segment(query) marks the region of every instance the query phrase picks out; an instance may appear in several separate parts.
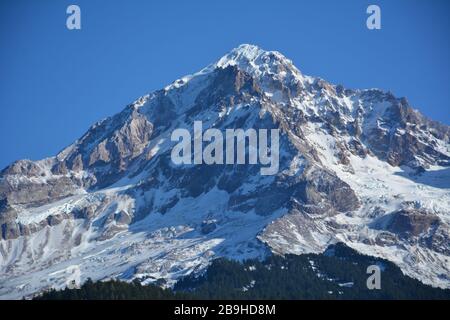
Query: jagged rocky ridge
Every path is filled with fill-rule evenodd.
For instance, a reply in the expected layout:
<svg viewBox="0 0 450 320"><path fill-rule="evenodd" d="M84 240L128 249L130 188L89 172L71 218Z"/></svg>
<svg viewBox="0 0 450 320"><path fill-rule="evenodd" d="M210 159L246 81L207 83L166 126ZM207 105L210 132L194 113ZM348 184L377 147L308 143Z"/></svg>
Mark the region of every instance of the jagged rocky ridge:
<svg viewBox="0 0 450 320"><path fill-rule="evenodd" d="M279 254L321 252L331 243L341 241L363 253L382 257L394 262L407 274L431 285L450 288L449 236L450 180L450 127L430 120L411 108L406 99L377 89L349 90L321 79L303 75L290 61L278 52L266 51L251 45L242 45L198 73L180 79L163 89L140 98L116 115L94 124L81 138L54 157L38 161L20 160L5 168L0 175L0 296L18 298L51 286L62 287L74 269L79 270L82 279L116 277L124 279L140 278L145 284L164 277L171 285L181 276L203 270L214 257L223 256L236 259L262 257L272 252ZM174 143L169 140L174 128L192 128L193 121L203 120L204 129L251 128L280 128L280 170L275 176L260 176L259 165L206 165L176 166L171 162L170 153Z"/></svg>

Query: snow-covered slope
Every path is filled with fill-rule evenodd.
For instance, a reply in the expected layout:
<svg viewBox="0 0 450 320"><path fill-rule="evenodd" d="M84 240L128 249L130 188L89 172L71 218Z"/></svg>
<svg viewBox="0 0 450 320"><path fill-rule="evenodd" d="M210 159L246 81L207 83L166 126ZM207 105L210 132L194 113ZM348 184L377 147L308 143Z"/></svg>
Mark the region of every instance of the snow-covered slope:
<svg viewBox="0 0 450 320"><path fill-rule="evenodd" d="M329 244L341 241L361 252L389 259L399 265L405 273L433 286L450 287L450 127L429 120L411 108L406 100L376 89L350 90L314 77L305 76L282 54L244 44L197 73L181 78L163 89L141 97L118 114L95 124L78 140L54 157L35 162L26 160L17 161L0 173L0 298L20 298L50 287L61 288L71 280L100 279L115 277L130 280L136 278L147 284L164 278L169 286L183 275L202 271L214 257L223 256L236 259L262 257L272 253L289 253L322 252ZM260 165L202 165L176 166L171 162L170 153L174 144L169 137L175 128L192 129L194 121L202 121L204 129L253 128L280 128L280 171L274 176L260 176Z"/></svg>

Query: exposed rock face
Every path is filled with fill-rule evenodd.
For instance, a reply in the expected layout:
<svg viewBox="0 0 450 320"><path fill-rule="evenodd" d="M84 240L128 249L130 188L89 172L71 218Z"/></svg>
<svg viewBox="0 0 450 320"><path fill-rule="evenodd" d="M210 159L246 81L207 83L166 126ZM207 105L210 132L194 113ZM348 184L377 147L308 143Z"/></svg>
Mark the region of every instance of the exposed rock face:
<svg viewBox="0 0 450 320"><path fill-rule="evenodd" d="M411 245L427 248L431 248L435 251L447 255L450 253L448 246L449 232L450 228L438 215L423 209L416 209L407 207L389 214L384 215L374 221L371 227L375 229L388 231L380 234L377 240L380 246L386 246L393 245L401 241L403 241Z"/></svg>
<svg viewBox="0 0 450 320"><path fill-rule="evenodd" d="M448 144L450 137L448 127L445 127L435 122L427 120L424 116L412 109L406 99L396 99L390 95L386 98L393 102L377 120L377 127L370 127L368 131L363 133L365 138L370 144L374 153L382 159L394 166L406 165L427 167L432 164L448 165L450 159L448 155L436 148L438 139Z"/></svg>
<svg viewBox="0 0 450 320"><path fill-rule="evenodd" d="M60 153L57 157L62 160L66 167L72 167L73 171L87 170L95 177L84 181L85 188L106 186L116 181L122 177L124 172L137 156L141 155L148 143L153 132L153 124L143 115L134 109L135 107L131 105L121 113L113 117L102 121L96 124L76 143Z"/></svg>
<svg viewBox="0 0 450 320"><path fill-rule="evenodd" d="M17 217L17 212L10 204L7 198L0 199L0 218L1 236L3 239L12 238L18 237L20 235L20 231L19 226L14 222Z"/></svg>
<svg viewBox="0 0 450 320"><path fill-rule="evenodd" d="M440 219L435 215L425 213L427 212L412 210L401 210L392 214L388 223L386 227L386 230L393 232L403 237L418 236L421 234L430 230L430 228L437 228L440 223Z"/></svg>
<svg viewBox="0 0 450 320"><path fill-rule="evenodd" d="M7 199L9 205L38 206L78 193L80 189L80 179L71 173L62 173L64 166L56 164L54 159L50 158L35 162L28 160L23 160L17 161L10 166L4 169L0 174L0 199ZM55 173L52 172L52 166L55 170Z"/></svg>
<svg viewBox="0 0 450 320"><path fill-rule="evenodd" d="M39 166L35 163L29 160L20 160L13 163L13 164L6 168L2 171L2 175L24 175L32 177L37 177L41 175L42 171Z"/></svg>
<svg viewBox="0 0 450 320"><path fill-rule="evenodd" d="M323 251L331 243L341 241L363 253L378 255L394 261L408 274L430 284L450 287L449 241L450 205L450 127L429 120L411 108L406 100L378 90L351 90L331 84L322 79L305 76L287 59L278 52L266 52L254 46L243 45L196 74L180 79L163 89L140 98L116 115L94 124L81 138L54 157L35 162L27 160L17 161L0 172L0 296L20 298L49 286L64 286L64 270L70 265L79 266L83 278L99 279L111 276L127 279L139 278L144 283L165 279L170 286L180 275L201 271L213 257L222 256L239 259L262 257L272 252L283 254ZM203 121L203 129L280 129L280 148L279 171L270 177L260 175L261 165L175 165L169 156L175 143L169 139L174 128L192 129L194 121Z"/></svg>
<svg viewBox="0 0 450 320"><path fill-rule="evenodd" d="M42 180L33 181L33 180L21 182L15 184L7 178L1 186L0 193L0 197L6 197L11 204L20 205L31 205L36 206L40 205L75 194L79 187L75 184L73 180L67 177L60 177L53 179L53 178Z"/></svg>

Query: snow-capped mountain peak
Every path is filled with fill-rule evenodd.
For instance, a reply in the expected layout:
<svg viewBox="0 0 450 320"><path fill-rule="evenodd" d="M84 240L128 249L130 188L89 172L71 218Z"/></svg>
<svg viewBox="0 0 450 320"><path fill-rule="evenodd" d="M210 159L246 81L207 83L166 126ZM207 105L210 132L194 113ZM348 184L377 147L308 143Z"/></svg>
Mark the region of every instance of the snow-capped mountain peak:
<svg viewBox="0 0 450 320"><path fill-rule="evenodd" d="M263 77L270 76L280 80L287 78L291 81L303 81L301 73L293 64L291 60L288 59L278 51L266 51L255 45L247 44L242 44L225 55L212 65L215 67L224 68L231 66L235 66L253 76L257 79Z"/></svg>
<svg viewBox="0 0 450 320"><path fill-rule="evenodd" d="M63 287L71 270L75 268L82 279L115 277L128 280L139 279L146 284L162 277L170 285L186 274L203 271L213 258L223 256L235 259L262 257L272 253L293 253L322 252L331 243L342 242L361 252L389 259L399 265L405 273L433 286L450 287L450 215L450 127L428 119L412 109L406 100L378 90L349 90L317 78L302 75L289 59L274 51L265 51L253 45L241 45L199 72L182 78L164 88L139 98L119 113L95 124L79 139L56 156L39 161L19 160L0 172L0 296L19 298L49 287ZM200 165L178 166L171 162L171 134L176 127L192 130L193 121L202 121L204 129L256 128L281 130L279 172L272 176L260 176L260 165Z"/></svg>
<svg viewBox="0 0 450 320"><path fill-rule="evenodd" d="M237 65L245 69L249 67L253 67L257 69L266 63L268 65L277 63L284 64L291 64L290 60L289 60L280 53L276 51L266 51L255 45L247 44L243 44L235 48L218 60L215 64L215 66L223 68L227 67L229 65Z"/></svg>

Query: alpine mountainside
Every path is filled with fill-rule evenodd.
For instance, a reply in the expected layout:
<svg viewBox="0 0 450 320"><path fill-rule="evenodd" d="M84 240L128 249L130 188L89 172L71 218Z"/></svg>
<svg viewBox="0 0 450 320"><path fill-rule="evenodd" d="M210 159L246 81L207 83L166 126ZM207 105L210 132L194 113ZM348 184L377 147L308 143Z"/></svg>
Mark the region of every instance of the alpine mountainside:
<svg viewBox="0 0 450 320"><path fill-rule="evenodd" d="M158 283L142 286L138 280L128 282L113 280L95 282L88 280L78 288L59 290L50 290L36 296L37 300L94 300L151 299L305 299L445 299L450 299L450 289L433 288L402 274L399 268L389 261L359 254L341 243L329 246L323 254L286 255L282 257L277 255L272 255L263 260L252 259L241 262L222 258L214 260L202 275L193 273L180 279L173 288L161 289ZM380 267L380 277L382 284L380 288L369 290L367 286L367 268L371 264Z"/></svg>
<svg viewBox="0 0 450 320"><path fill-rule="evenodd" d="M223 257L238 260L264 258L273 254L302 254L323 252L330 244L341 242L361 253L386 259L396 264L407 275L430 285L450 289L450 127L428 119L410 106L407 100L377 89L353 90L302 74L286 57L276 51L265 51L253 45L242 45L199 72L177 80L163 89L141 97L117 114L95 124L79 139L55 156L38 161L19 160L0 172L0 298L21 298L51 287L62 288L73 277L82 282L88 278L95 280L114 278L152 284L163 278L167 286L173 286L178 279L193 274L201 274L214 258ZM171 160L171 152L176 142L171 141L171 134L177 127L192 130L194 121L202 121L204 129L215 128L221 131L231 128L280 129L279 171L274 175L260 175L260 164L208 165L175 165Z"/></svg>

